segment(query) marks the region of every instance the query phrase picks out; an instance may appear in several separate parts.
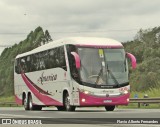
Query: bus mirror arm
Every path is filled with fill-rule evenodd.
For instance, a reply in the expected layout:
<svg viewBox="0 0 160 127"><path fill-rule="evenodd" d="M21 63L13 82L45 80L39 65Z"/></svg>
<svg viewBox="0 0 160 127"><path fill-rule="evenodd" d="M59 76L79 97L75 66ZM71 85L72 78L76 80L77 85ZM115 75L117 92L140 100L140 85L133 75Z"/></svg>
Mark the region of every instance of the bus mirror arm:
<svg viewBox="0 0 160 127"><path fill-rule="evenodd" d="M81 65L80 59L79 55L75 52L71 52L71 53L74 57L77 70L78 69L80 69Z"/></svg>
<svg viewBox="0 0 160 127"><path fill-rule="evenodd" d="M135 69L137 65L135 56L132 54L127 52L126 54L128 58L130 58L132 66L132 69Z"/></svg>

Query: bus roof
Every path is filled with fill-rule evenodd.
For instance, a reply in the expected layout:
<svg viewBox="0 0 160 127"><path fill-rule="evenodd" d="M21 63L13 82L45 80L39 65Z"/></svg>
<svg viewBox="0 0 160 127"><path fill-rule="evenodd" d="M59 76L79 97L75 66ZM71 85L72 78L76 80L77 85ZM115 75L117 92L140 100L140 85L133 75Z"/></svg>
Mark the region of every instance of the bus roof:
<svg viewBox="0 0 160 127"><path fill-rule="evenodd" d="M36 48L28 52L21 54L17 55L16 58L17 58L29 55L43 51L54 48L55 47L61 46L67 44L71 44L76 45L89 47L94 46L102 47L100 46L113 47L123 47L123 45L119 42L115 40L107 38L103 38L91 37L68 37L70 38L66 38L53 41L49 43Z"/></svg>

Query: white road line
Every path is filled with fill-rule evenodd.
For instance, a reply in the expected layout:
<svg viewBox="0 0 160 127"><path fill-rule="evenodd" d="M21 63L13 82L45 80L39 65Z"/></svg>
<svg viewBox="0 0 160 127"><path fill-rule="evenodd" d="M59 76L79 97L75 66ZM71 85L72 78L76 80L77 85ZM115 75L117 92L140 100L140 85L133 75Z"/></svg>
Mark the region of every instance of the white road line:
<svg viewBox="0 0 160 127"><path fill-rule="evenodd" d="M8 114L0 114L0 118L4 117L15 118L15 117L20 118L49 118L51 117L47 117L33 116L22 115Z"/></svg>

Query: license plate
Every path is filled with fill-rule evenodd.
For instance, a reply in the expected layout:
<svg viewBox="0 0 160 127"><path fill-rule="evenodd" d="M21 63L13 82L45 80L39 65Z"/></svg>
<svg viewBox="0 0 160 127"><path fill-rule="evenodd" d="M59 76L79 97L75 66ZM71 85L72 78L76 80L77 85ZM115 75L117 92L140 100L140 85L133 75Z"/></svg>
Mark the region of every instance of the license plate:
<svg viewBox="0 0 160 127"><path fill-rule="evenodd" d="M104 100L104 103L111 103L113 101L111 100Z"/></svg>

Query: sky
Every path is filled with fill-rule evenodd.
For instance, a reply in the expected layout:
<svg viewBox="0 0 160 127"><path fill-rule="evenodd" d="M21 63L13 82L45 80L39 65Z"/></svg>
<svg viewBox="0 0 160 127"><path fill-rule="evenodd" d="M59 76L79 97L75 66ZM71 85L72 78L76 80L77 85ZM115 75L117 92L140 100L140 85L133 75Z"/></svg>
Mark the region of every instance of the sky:
<svg viewBox="0 0 160 127"><path fill-rule="evenodd" d="M12 45L21 41L24 40L31 30L33 30L39 26L41 26L44 30L48 30L53 40L60 39L60 38L76 36L84 36L105 37L114 39L123 42L131 40L135 37L136 33L141 29L146 29L155 27L159 26L160 22L160 0L98 0L0 0L0 46L5 45ZM4 48L0 47L0 54Z"/></svg>

